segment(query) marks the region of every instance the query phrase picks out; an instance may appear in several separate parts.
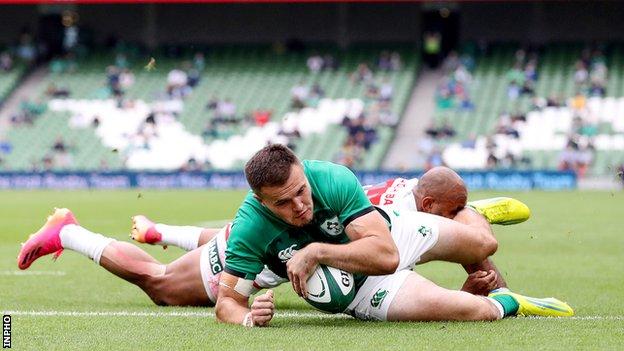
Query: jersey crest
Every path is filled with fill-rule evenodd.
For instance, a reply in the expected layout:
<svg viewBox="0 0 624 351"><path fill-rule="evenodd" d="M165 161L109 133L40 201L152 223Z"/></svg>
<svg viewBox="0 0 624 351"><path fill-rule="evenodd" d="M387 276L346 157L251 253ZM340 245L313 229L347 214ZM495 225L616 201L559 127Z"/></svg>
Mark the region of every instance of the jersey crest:
<svg viewBox="0 0 624 351"><path fill-rule="evenodd" d="M320 226L320 228L327 234L331 236L335 236L339 235L344 232L344 228L343 226L340 222L337 216L333 216L335 217L325 220Z"/></svg>

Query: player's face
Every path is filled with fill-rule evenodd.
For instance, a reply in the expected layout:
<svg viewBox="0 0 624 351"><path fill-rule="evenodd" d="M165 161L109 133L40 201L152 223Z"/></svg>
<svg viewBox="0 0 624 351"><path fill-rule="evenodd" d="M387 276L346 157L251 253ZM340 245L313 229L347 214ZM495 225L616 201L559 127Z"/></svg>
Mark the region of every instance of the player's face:
<svg viewBox="0 0 624 351"><path fill-rule="evenodd" d="M259 196L261 203L277 216L289 224L299 227L303 226L311 222L313 218L313 207L312 196L309 183L306 178L303 169L300 165L293 165L288 179L284 185L275 187L263 187Z"/></svg>
<svg viewBox="0 0 624 351"><path fill-rule="evenodd" d="M433 201L428 212L432 214L452 219L456 216L458 212L462 210L465 206L466 202L464 201Z"/></svg>

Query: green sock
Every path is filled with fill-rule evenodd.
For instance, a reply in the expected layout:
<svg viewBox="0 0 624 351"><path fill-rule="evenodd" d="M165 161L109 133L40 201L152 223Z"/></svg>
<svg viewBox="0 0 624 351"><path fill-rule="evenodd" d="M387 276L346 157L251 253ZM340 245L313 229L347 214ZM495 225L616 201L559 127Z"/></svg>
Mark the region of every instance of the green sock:
<svg viewBox="0 0 624 351"><path fill-rule="evenodd" d="M517 312L519 308L519 303L511 296L502 294L490 297L500 303L503 307L504 313L504 317L516 315Z"/></svg>

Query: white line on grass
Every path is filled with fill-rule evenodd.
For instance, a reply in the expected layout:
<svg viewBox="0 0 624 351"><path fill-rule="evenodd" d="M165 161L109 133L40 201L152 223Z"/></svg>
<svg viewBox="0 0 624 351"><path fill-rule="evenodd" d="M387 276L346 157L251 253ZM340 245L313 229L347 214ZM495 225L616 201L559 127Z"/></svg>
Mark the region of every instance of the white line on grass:
<svg viewBox="0 0 624 351"><path fill-rule="evenodd" d="M19 316L40 317L192 317L202 318L215 316L214 312L195 312L191 311L171 312L143 312L121 311L32 311L3 311L4 314ZM309 312L277 312L275 317L296 318L323 318L336 319L351 318L350 316L338 314L337 315Z"/></svg>
<svg viewBox="0 0 624 351"><path fill-rule="evenodd" d="M19 316L38 317L169 317L210 318L215 316L214 312L206 311L199 312L193 311L149 312L115 311L39 311L32 310L27 311L3 311L4 314ZM311 318L334 319L339 319L352 318L344 314L327 314L312 312L294 312L276 312L276 317L289 318ZM624 316L574 316L572 317L559 318L545 317L528 317L519 319L538 320L596 320L600 321L619 320L624 320Z"/></svg>
<svg viewBox="0 0 624 351"><path fill-rule="evenodd" d="M26 271L12 270L2 270L4 271L0 271L0 275L3 276L32 276L30 275L39 276L45 275L56 276L62 276L66 275L66 271L36 271L30 270Z"/></svg>

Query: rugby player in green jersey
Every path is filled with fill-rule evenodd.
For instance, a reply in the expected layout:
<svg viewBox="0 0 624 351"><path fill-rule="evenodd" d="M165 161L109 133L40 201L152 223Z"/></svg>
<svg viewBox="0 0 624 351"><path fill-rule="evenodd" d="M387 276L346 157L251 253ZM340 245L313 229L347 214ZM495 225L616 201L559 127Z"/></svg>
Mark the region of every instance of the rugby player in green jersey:
<svg viewBox="0 0 624 351"><path fill-rule="evenodd" d="M254 326L266 326L274 315L273 291L255 297L249 309L249 297L253 291L253 280L266 266L278 275L289 278L296 293L306 297L306 280L319 263L354 273L358 291L353 302L346 311L358 318L388 320L493 320L512 315L570 316L574 313L567 304L555 299L532 299L508 291L498 292L488 298L442 288L408 269L413 265L433 260L443 260L467 265L482 262L496 251L497 243L487 222L478 212L462 211L452 220L424 213L377 210L371 205L355 176L345 167L322 161L300 161L287 147L272 144L257 152L246 165L245 173L252 191L243 202L234 219L226 253L225 269L221 276L215 315L219 321ZM368 303L381 290L386 291L382 303Z"/></svg>

